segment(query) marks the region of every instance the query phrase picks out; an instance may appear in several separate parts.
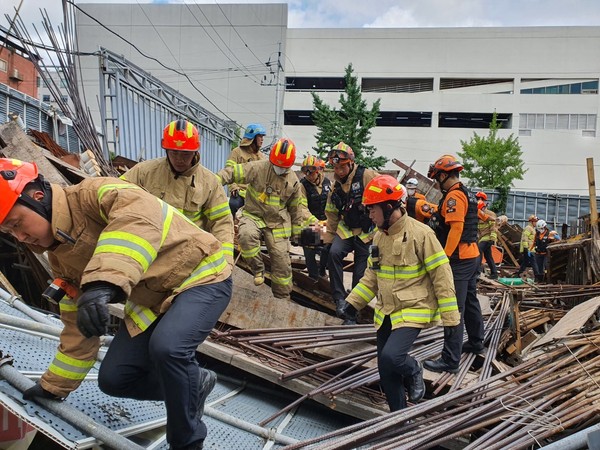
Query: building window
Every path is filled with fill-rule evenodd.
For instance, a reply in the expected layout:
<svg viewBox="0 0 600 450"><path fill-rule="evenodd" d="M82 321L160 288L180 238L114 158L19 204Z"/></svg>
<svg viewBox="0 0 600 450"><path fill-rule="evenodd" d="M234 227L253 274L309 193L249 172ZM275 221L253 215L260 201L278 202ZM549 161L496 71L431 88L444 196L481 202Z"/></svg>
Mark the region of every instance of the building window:
<svg viewBox="0 0 600 450"><path fill-rule="evenodd" d="M464 78L440 78L440 90L446 90L461 89L464 91L471 91L479 93L499 94L502 93L512 93L514 86L514 79L510 78L504 79L494 79ZM483 86L488 86L484 88Z"/></svg>
<svg viewBox="0 0 600 450"><path fill-rule="evenodd" d="M39 77L36 77L36 84L37 88L40 88L41 86L41 77L37 76Z"/></svg>
<svg viewBox="0 0 600 450"><path fill-rule="evenodd" d="M8 65L6 60L0 59L0 71L7 72L7 69Z"/></svg>
<svg viewBox="0 0 600 450"><path fill-rule="evenodd" d="M554 84L547 86L534 87L521 89L521 94L598 94L598 80L589 80L589 81L565 84ZM527 79L523 79L521 83L525 85L536 82L545 81L536 79L532 80ZM554 83L557 80L547 80Z"/></svg>
<svg viewBox="0 0 600 450"><path fill-rule="evenodd" d="M296 125L305 126L314 125L312 118L313 110L284 110L284 125Z"/></svg>
<svg viewBox="0 0 600 450"><path fill-rule="evenodd" d="M50 95L43 95L42 97L42 101L48 103L52 100L51 99Z"/></svg>
<svg viewBox="0 0 600 450"><path fill-rule="evenodd" d="M417 112L395 111L380 111L379 115L376 120L376 125L380 127L431 127L432 112Z"/></svg>
<svg viewBox="0 0 600 450"><path fill-rule="evenodd" d="M406 93L429 92L433 91L433 78L363 78L361 82L362 90L364 92L402 93Z"/></svg>
<svg viewBox="0 0 600 450"><path fill-rule="evenodd" d="M337 77L286 77L286 91L343 91L346 86L345 79Z"/></svg>
<svg viewBox="0 0 600 450"><path fill-rule="evenodd" d="M438 127L443 128L471 128L475 129L484 128L489 128L494 114L488 113L440 112L439 115ZM512 128L512 114L504 114L498 113L496 120L502 129L508 129Z"/></svg>
<svg viewBox="0 0 600 450"><path fill-rule="evenodd" d="M521 113L519 119L519 129L548 129L571 130L596 130L597 115L593 114L547 114Z"/></svg>

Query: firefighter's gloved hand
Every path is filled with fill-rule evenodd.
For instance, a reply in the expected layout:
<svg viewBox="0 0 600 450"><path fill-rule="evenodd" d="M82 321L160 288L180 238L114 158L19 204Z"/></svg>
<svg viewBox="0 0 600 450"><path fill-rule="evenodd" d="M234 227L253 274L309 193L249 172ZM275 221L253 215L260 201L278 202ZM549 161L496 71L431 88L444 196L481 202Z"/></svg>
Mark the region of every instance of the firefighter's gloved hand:
<svg viewBox="0 0 600 450"><path fill-rule="evenodd" d="M23 400L33 400L35 397L42 398L58 400L61 398L46 390L41 386L39 382L35 384L35 385L23 392Z"/></svg>
<svg viewBox="0 0 600 450"><path fill-rule="evenodd" d="M107 331L107 325L109 320L108 303L119 301L123 296L123 291L118 287L109 283L101 282L96 282L83 287L84 292L78 299L77 325L81 333L87 338L104 335Z"/></svg>
<svg viewBox="0 0 600 450"><path fill-rule="evenodd" d="M532 254L530 250L527 251L527 256L530 257L532 256Z"/></svg>
<svg viewBox="0 0 600 450"><path fill-rule="evenodd" d="M237 197L239 194L239 189L235 188L230 188L230 195L233 197Z"/></svg>

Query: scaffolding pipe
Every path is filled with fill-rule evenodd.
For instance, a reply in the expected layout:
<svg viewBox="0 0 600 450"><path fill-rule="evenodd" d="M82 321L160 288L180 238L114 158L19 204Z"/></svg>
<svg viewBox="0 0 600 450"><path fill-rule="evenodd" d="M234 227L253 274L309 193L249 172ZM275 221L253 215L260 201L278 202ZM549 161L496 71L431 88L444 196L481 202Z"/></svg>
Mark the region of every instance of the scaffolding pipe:
<svg viewBox="0 0 600 450"><path fill-rule="evenodd" d="M550 444L540 448L539 450L576 450L583 449L587 448L587 443L588 435L592 433L600 430L600 424L596 424L569 436Z"/></svg>
<svg viewBox="0 0 600 450"><path fill-rule="evenodd" d="M82 431L112 448L126 450L143 450L144 448L104 426L84 414L70 404L53 400L40 398L36 398L36 402L52 413L58 416ZM0 377L6 380L13 386L23 392L36 384L24 376L15 368L8 364L0 365Z"/></svg>
<svg viewBox="0 0 600 450"><path fill-rule="evenodd" d="M45 315L33 309L27 305L18 297L11 294L4 289L0 288L0 298L13 307L21 312L25 314L37 322L47 325L56 327L58 325L51 320Z"/></svg>
<svg viewBox="0 0 600 450"><path fill-rule="evenodd" d="M292 445L300 441L276 432L275 429L270 429L262 427L224 413L216 409L209 406L206 406L204 414L215 419L227 424L280 444L288 445Z"/></svg>

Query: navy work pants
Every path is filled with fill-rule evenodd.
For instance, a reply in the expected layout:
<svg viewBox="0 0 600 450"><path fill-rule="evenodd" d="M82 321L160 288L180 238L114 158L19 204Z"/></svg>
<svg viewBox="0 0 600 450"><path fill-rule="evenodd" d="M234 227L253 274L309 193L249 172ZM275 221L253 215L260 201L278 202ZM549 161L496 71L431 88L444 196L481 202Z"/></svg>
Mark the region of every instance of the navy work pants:
<svg viewBox="0 0 600 450"><path fill-rule="evenodd" d="M450 258L450 264L453 274L457 300L459 310L461 314L461 321L459 325L451 327L444 327L444 346L442 352L442 359L449 365L453 367L458 367L461 358L464 328L466 329L469 342L475 346L483 345L484 331L483 321L480 304L477 298L477 274L480 257L461 260L456 258Z"/></svg>
<svg viewBox="0 0 600 450"><path fill-rule="evenodd" d="M347 239L343 239L336 235L330 248L328 265L329 271L330 284L334 300L337 301L345 299L347 295L343 279L343 260L350 252L354 251L354 261L352 283L352 287L356 286L364 274L367 267L367 262L369 255L369 243L365 243L356 236L351 237Z"/></svg>
<svg viewBox="0 0 600 450"><path fill-rule="evenodd" d="M318 247L303 247L307 270L309 275L312 279L317 280L321 276L325 276L329 255L329 249L326 245L325 247L320 246ZM319 261L318 263L315 256L319 255Z"/></svg>
<svg viewBox="0 0 600 450"><path fill-rule="evenodd" d="M422 329L411 327L402 327L392 330L390 316L385 316L384 320L381 326L377 331L377 341L378 369L380 377L380 382L388 403L391 412L406 408L407 404L404 383L404 377L409 377L416 374L420 369L415 359L407 353Z"/></svg>
<svg viewBox="0 0 600 450"><path fill-rule="evenodd" d="M230 278L222 282L190 288L177 295L167 312L152 323L146 331L134 337L130 336L124 323L119 329L101 365L98 378L100 389L108 395L143 400L165 401L167 415L167 439L173 448L183 447L206 437L207 429L201 418L196 416L200 385L200 371L196 358L196 348L205 340L230 301L232 290L232 280Z"/></svg>

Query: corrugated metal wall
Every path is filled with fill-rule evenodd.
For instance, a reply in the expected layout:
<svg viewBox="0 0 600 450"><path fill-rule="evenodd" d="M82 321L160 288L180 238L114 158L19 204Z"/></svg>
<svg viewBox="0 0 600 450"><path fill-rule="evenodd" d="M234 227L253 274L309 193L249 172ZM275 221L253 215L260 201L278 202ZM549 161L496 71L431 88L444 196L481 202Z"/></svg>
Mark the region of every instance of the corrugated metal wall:
<svg viewBox="0 0 600 450"><path fill-rule="evenodd" d="M55 135L55 122L53 118L55 113L51 108L49 104L43 103L36 99L20 92L4 84L0 83L0 123L4 123L10 120L8 114L18 114L21 118L26 128L30 128L39 131L47 132L54 140L58 136L57 143L67 151L74 153L80 153L80 141L71 125L62 125L58 120L56 123L58 128ZM60 113L59 117L64 117Z"/></svg>
<svg viewBox="0 0 600 450"><path fill-rule="evenodd" d="M568 235L574 235L582 232L582 225L578 219L582 216L589 214L589 210L590 204L589 197L576 195L564 194L554 194L517 191L509 193L508 197L506 214L510 223L518 223L522 228L526 226L529 216L535 214L538 218L543 219L547 222L551 229L560 230L563 224L567 224L569 227ZM488 196L490 204L497 200L499 196L498 192L484 190Z"/></svg>
<svg viewBox="0 0 600 450"><path fill-rule="evenodd" d="M223 168L230 151L235 128L230 127L228 122L222 120L152 76L123 58L103 48L101 57L100 92L102 99L101 110L104 139L103 143L105 152L120 155L135 161L152 159L163 156L166 152L161 148L162 130L170 121L184 118L196 125L200 134L201 148L200 155L202 165L215 172Z"/></svg>

